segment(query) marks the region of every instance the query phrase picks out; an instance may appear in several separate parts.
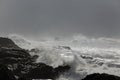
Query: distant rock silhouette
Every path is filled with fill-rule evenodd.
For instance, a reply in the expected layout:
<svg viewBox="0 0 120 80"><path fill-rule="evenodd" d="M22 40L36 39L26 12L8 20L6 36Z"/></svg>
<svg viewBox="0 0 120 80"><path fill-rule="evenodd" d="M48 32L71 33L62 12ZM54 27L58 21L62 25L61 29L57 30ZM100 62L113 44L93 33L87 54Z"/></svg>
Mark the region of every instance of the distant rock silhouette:
<svg viewBox="0 0 120 80"><path fill-rule="evenodd" d="M104 74L95 73L93 74L91 74L87 76L83 79L81 80L120 80L120 77L116 76L103 73Z"/></svg>

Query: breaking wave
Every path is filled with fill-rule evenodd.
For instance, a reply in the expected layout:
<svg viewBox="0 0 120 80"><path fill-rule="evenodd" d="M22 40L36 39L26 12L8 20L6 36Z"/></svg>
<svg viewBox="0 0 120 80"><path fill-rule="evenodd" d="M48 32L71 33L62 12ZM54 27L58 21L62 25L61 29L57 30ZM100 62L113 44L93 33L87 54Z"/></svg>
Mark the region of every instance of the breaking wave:
<svg viewBox="0 0 120 80"><path fill-rule="evenodd" d="M70 71L69 72L62 75L60 77L58 80L79 80L83 78L88 74L95 73L106 73L115 75L119 76L120 74L120 41L119 39L105 38L89 38L83 35L76 35L68 39L61 40L63 39L58 40L54 39L48 40L40 40L38 41L27 39L19 35L14 34L7 36L10 38L20 47L29 50L31 55L39 55L39 57L36 62L41 62L45 63L54 67L56 67L60 65L65 65L67 64L71 66L72 67Z"/></svg>

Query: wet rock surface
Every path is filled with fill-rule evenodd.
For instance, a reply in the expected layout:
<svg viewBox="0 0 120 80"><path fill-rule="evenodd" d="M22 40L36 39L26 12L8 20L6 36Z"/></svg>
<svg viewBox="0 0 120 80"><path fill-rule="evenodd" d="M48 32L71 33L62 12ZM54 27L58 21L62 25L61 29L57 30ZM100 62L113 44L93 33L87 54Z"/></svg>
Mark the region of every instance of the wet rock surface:
<svg viewBox="0 0 120 80"><path fill-rule="evenodd" d="M22 49L15 44L11 39L5 38L0 37L0 80L24 80L41 79L51 79L55 80L57 78L62 74L65 72L69 71L71 67L68 65L63 66L59 66L55 68L54 68L51 66L47 65L43 63L36 63L36 59L39 57L36 55L32 56L30 55L28 50ZM104 74L94 73L96 74L92 74L87 76L83 79L81 80L120 80L120 77L114 76L115 75ZM87 57L88 58L86 59L92 59L91 57ZM63 47L69 49L71 48L68 47ZM84 58L86 58L86 57L82 56ZM34 53L34 50L33 51Z"/></svg>
<svg viewBox="0 0 120 80"><path fill-rule="evenodd" d="M5 65L1 64L0 65L0 80L16 80L16 79L13 72L6 67Z"/></svg>
<svg viewBox="0 0 120 80"><path fill-rule="evenodd" d="M87 76L83 79L81 80L120 80L120 77L116 76L103 73L104 74L95 73L93 74L91 74Z"/></svg>
<svg viewBox="0 0 120 80"><path fill-rule="evenodd" d="M21 48L17 46L12 40L8 38L0 37L0 47L8 48L12 48L19 49Z"/></svg>
<svg viewBox="0 0 120 80"><path fill-rule="evenodd" d="M69 65L65 66L60 66L56 68L54 68L51 66L47 65L43 63L37 63L35 62L37 57L38 56L31 56L29 53L29 51L19 48L13 41L7 38L0 38L0 64L3 64L1 65L0 66L0 80L24 80L41 79L54 79L58 77L59 77L59 75L70 69L70 66ZM2 76L2 73L6 73L4 74ZM5 79L6 78L8 79Z"/></svg>

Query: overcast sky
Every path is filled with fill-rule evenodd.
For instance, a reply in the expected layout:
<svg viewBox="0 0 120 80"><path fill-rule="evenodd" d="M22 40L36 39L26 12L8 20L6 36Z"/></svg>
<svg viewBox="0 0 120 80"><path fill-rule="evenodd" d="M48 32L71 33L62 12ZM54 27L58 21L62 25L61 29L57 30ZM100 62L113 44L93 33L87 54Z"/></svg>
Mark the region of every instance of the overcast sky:
<svg viewBox="0 0 120 80"><path fill-rule="evenodd" d="M109 37L119 36L120 34L120 1L118 0L0 0L0 33L14 33L26 35L37 35L56 35L67 36L72 35L77 33L81 33L88 36L93 36L100 37L104 36Z"/></svg>

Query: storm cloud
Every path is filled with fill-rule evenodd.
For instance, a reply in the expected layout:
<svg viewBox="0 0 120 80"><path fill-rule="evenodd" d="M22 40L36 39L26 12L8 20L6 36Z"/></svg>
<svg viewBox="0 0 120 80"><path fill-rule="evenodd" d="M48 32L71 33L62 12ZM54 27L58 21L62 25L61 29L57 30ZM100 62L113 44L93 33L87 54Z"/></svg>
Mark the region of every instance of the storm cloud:
<svg viewBox="0 0 120 80"><path fill-rule="evenodd" d="M35 36L40 35L50 35L69 36L77 33L81 33L88 36L103 37L103 36L107 37L111 37L118 36L120 35L120 1L118 0L0 0L0 33L7 33L5 34L14 33L26 35L31 35Z"/></svg>

